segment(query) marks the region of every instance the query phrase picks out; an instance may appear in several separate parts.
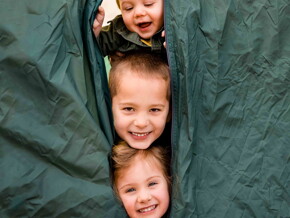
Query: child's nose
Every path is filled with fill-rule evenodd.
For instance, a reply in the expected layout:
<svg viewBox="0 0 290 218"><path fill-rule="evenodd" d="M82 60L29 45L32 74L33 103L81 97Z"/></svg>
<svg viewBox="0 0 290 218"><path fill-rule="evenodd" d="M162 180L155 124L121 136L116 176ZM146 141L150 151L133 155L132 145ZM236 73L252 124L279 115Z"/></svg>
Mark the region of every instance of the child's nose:
<svg viewBox="0 0 290 218"><path fill-rule="evenodd" d="M139 115L139 117L138 115L134 121L134 125L139 128L145 128L149 123L149 121L146 115Z"/></svg>
<svg viewBox="0 0 290 218"><path fill-rule="evenodd" d="M146 13L145 9L144 8L144 7L139 6L135 8L135 14L134 12L135 17L137 17L144 16Z"/></svg>
<svg viewBox="0 0 290 218"><path fill-rule="evenodd" d="M138 194L138 199L137 199L139 203L143 203L151 200L152 198L152 197L149 190L140 190Z"/></svg>

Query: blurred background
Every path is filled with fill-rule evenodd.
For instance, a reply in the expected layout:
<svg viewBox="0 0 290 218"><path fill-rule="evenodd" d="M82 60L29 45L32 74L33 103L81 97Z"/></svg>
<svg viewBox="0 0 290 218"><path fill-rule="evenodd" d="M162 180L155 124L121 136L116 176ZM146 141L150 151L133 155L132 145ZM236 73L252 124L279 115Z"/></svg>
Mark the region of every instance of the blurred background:
<svg viewBox="0 0 290 218"><path fill-rule="evenodd" d="M117 5L116 0L103 0L102 4L101 4L102 6L105 10L105 19L103 23L103 26L107 25L107 23L108 21L113 19L116 15L121 14L121 13Z"/></svg>

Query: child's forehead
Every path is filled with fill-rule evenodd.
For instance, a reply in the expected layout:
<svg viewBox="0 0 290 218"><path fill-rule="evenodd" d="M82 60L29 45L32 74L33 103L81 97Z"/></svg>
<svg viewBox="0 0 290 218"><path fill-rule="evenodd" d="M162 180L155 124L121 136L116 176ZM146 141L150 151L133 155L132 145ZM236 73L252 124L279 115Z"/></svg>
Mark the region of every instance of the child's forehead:
<svg viewBox="0 0 290 218"><path fill-rule="evenodd" d="M170 91L170 87L169 80L165 78L161 75L158 73L150 73L140 72L127 70L123 72L118 72L118 77L114 80L116 80L116 94L118 94L122 91L127 90L126 91L136 89L141 92L141 90L147 92L146 90L151 89L153 89L151 93L152 94L154 90L159 89L158 93L161 94L163 93L162 90L166 90ZM168 95L166 98L169 97Z"/></svg>
<svg viewBox="0 0 290 218"><path fill-rule="evenodd" d="M116 182L117 186L121 186L127 183L133 184L132 183L148 181L149 178L156 178L156 177L165 179L165 174L163 169L160 163L157 159L152 159L147 157L145 158L141 155L136 155L130 162L129 166L124 168L120 169L116 178Z"/></svg>
<svg viewBox="0 0 290 218"><path fill-rule="evenodd" d="M126 79L126 81L128 81L127 79L128 77L132 77L140 79L146 79L144 80L151 79L164 80L162 77L161 73L157 72L159 71L154 71L148 72L148 70L142 69L138 69L132 68L128 66L129 67L123 68L119 71L119 80Z"/></svg>
<svg viewBox="0 0 290 218"><path fill-rule="evenodd" d="M141 2L145 2L143 3L150 2L155 2L160 0L116 0L118 6L120 9L121 4L124 3L128 3Z"/></svg>
<svg viewBox="0 0 290 218"><path fill-rule="evenodd" d="M130 2L143 1L147 1L145 0L117 0L119 3Z"/></svg>

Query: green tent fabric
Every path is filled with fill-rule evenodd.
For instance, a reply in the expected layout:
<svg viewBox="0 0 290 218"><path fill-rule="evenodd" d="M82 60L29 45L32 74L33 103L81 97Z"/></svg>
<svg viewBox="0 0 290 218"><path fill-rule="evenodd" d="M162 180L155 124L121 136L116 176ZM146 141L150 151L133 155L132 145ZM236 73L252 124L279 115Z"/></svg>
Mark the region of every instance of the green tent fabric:
<svg viewBox="0 0 290 218"><path fill-rule="evenodd" d="M244 217L290 217L290 26L290 1L271 1L258 0L252 1L225 0L219 1L165 0L165 8L167 47L173 83L173 128L172 132L173 148L173 171L176 175L172 208L172 217Z"/></svg>
<svg viewBox="0 0 290 218"><path fill-rule="evenodd" d="M107 80L103 60L94 43L92 34L90 30L92 13L101 1L73 1L57 0L41 1L29 0L21 1L1 0L0 5L1 26L0 31L0 164L0 217L113 217L117 214L125 217L125 213L115 198L111 189L109 177L109 169L107 157L113 141L113 131Z"/></svg>
<svg viewBox="0 0 290 218"><path fill-rule="evenodd" d="M249 1L225 0L215 1L165 0L165 25L168 56L172 77L173 110L172 131L172 171L174 176L171 217L290 217L290 212L290 94L290 2L279 0L272 2L263 0ZM47 1L25 0L20 1L0 0L0 196L0 217L127 217L114 195L110 187L108 156L114 138L109 96L104 62L96 45L90 28L100 0L53 0Z"/></svg>

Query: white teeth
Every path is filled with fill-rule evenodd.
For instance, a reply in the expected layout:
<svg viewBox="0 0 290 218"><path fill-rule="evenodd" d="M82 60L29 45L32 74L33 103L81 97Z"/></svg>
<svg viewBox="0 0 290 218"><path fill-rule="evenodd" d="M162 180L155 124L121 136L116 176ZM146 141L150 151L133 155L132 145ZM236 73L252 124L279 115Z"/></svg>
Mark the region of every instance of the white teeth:
<svg viewBox="0 0 290 218"><path fill-rule="evenodd" d="M148 212L156 208L156 205L154 205L147 208L138 210L142 213Z"/></svg>
<svg viewBox="0 0 290 218"><path fill-rule="evenodd" d="M141 136L145 136L149 134L150 133L136 133L132 132L133 135L141 137Z"/></svg>

